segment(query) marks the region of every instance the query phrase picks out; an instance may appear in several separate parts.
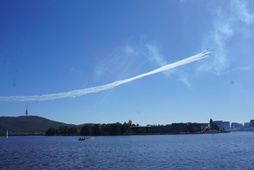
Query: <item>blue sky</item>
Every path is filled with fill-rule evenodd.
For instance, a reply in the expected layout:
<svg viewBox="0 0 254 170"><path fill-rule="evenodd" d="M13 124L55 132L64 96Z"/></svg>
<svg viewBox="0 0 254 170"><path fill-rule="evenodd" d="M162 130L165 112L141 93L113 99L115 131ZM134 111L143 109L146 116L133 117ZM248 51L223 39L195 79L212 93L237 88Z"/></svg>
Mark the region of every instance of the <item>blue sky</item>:
<svg viewBox="0 0 254 170"><path fill-rule="evenodd" d="M0 101L0 116L17 116L24 115L27 103L29 107L29 114L67 123L79 124L86 123L103 123L126 122L130 119L142 125L151 124L167 124L177 122L206 122L210 119L244 123L254 118L254 58L253 54L254 34L254 1L230 1L222 0L208 1L198 0L188 1L182 0L162 1L128 1L78 1L39 1L25 0L23 1L0 1L0 96L28 96L60 93L103 85L136 76L196 54L207 49L214 50L210 57L172 69L136 80L111 89L74 98L67 98L45 101L13 102Z"/></svg>

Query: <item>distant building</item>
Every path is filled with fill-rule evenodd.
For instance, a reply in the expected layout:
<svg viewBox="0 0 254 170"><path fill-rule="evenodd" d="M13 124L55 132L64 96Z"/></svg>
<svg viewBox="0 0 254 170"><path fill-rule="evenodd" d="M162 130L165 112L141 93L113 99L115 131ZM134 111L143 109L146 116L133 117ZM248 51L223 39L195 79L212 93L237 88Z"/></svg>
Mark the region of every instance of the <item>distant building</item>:
<svg viewBox="0 0 254 170"><path fill-rule="evenodd" d="M230 128L230 122L228 121L227 121L223 122L224 131L225 130L229 130Z"/></svg>
<svg viewBox="0 0 254 170"><path fill-rule="evenodd" d="M234 129L242 128L244 126L240 123L232 122L231 124L231 128Z"/></svg>
<svg viewBox="0 0 254 170"><path fill-rule="evenodd" d="M230 128L230 122L226 121L214 121L214 123L216 123L222 131L224 129L225 130L229 130Z"/></svg>
<svg viewBox="0 0 254 170"><path fill-rule="evenodd" d="M224 129L223 122L224 121L214 121L214 123L216 123L219 127L220 129Z"/></svg>
<svg viewBox="0 0 254 170"><path fill-rule="evenodd" d="M246 122L245 124L244 122L244 127L250 127L250 122Z"/></svg>
<svg viewBox="0 0 254 170"><path fill-rule="evenodd" d="M254 127L254 120L250 120L250 126L253 127Z"/></svg>

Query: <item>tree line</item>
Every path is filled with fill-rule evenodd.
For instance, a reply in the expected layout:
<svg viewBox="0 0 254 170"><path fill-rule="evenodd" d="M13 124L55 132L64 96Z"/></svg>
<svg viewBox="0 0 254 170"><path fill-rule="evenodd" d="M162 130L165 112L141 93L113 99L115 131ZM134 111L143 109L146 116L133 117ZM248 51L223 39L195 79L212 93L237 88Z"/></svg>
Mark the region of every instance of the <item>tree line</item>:
<svg viewBox="0 0 254 170"><path fill-rule="evenodd" d="M104 136L119 135L140 134L163 134L188 133L206 131L219 131L220 129L218 125L211 119L210 118L209 125L206 129L202 129L199 123L174 123L170 125L155 125L139 126L139 124L135 125L136 124L126 123L126 122L122 124L118 122L117 123L105 124L85 124L81 126L77 126L69 127L64 126L57 128L49 128L46 132L46 136L53 136L57 135L62 136Z"/></svg>
<svg viewBox="0 0 254 170"><path fill-rule="evenodd" d="M118 135L123 135L128 134L132 132L131 127L128 123L124 123L122 124L118 122L117 123L105 124L85 124L82 126L78 126L68 127L64 126L57 128L49 128L46 132L46 136L53 136L57 135L62 136L99 136Z"/></svg>

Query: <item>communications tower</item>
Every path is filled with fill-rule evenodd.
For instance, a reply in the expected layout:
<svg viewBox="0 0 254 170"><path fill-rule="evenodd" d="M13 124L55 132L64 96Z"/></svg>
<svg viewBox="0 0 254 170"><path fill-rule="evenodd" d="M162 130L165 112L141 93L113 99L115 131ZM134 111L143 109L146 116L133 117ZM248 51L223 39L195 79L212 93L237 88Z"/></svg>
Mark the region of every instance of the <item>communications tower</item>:
<svg viewBox="0 0 254 170"><path fill-rule="evenodd" d="M27 117L28 114L28 103L26 107L26 112L25 113Z"/></svg>

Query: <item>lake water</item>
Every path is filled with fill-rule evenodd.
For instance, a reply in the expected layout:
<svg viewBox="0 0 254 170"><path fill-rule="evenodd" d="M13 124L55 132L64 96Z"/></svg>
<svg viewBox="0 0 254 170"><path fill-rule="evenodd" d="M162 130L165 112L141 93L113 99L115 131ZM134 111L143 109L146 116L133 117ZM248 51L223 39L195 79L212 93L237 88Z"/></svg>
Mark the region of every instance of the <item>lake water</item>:
<svg viewBox="0 0 254 170"><path fill-rule="evenodd" d="M254 169L254 132L238 132L240 133L218 134L177 135L158 135L136 136L108 136L94 137L94 139L83 141L78 141L78 137L68 137L24 136L10 136L8 139L0 138L0 169Z"/></svg>

